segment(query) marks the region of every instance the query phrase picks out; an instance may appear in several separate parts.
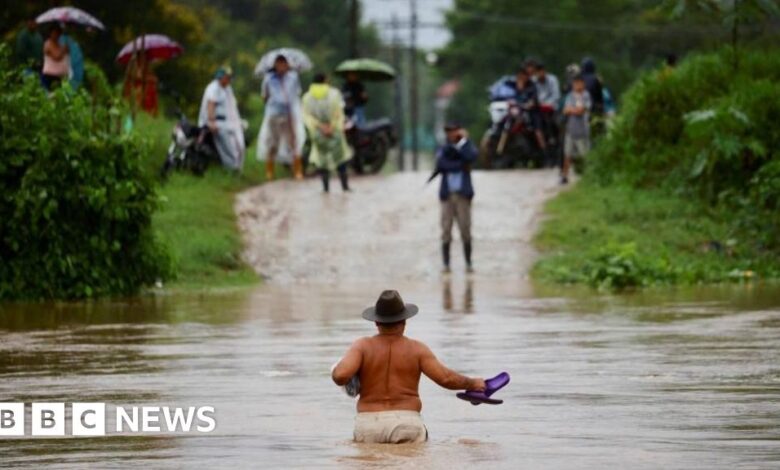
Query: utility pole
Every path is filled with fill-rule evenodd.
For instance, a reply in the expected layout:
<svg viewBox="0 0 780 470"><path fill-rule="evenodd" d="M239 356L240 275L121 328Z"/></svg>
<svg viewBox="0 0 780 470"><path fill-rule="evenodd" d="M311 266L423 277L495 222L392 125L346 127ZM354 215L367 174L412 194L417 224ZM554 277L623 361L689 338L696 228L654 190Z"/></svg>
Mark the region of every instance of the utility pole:
<svg viewBox="0 0 780 470"><path fill-rule="evenodd" d="M410 120L411 132L412 168L415 172L418 168L418 81L416 37L418 24L417 11L417 0L410 0L411 17L410 32Z"/></svg>
<svg viewBox="0 0 780 470"><path fill-rule="evenodd" d="M393 66L397 74L394 81L394 102L395 114L394 118L397 131L399 144L398 149L398 171L404 171L405 167L404 136L404 129L402 99L401 64L401 48L400 39L398 34L399 24L397 16L394 14L392 18L392 56Z"/></svg>
<svg viewBox="0 0 780 470"><path fill-rule="evenodd" d="M350 26L349 49L350 58L358 58L358 36L359 14L359 9L358 0L350 0L350 15L349 22Z"/></svg>

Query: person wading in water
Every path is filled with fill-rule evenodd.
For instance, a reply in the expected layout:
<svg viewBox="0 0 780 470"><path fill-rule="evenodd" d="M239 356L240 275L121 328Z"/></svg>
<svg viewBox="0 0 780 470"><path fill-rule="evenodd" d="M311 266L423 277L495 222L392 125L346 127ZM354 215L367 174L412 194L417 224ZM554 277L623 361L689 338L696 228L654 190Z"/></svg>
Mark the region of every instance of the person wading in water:
<svg viewBox="0 0 780 470"><path fill-rule="evenodd" d="M359 395L354 432L354 441L364 443L417 443L427 441L428 435L420 414L422 406L418 391L420 376L424 374L440 386L452 390L484 391L486 385L483 379L466 377L451 370L441 363L424 343L404 336L406 320L417 314L419 308L412 304L405 304L397 291L386 290L381 295L374 306L363 311L363 318L376 323L378 335L357 339L332 371L332 379L338 385L346 385L356 374L359 379Z"/></svg>

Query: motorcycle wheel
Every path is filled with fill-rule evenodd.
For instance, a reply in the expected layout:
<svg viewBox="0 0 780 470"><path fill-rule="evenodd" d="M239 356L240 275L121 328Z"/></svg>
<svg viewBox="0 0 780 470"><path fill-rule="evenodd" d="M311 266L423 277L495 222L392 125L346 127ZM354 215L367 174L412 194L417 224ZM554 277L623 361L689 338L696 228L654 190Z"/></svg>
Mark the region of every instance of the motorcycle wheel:
<svg viewBox="0 0 780 470"><path fill-rule="evenodd" d="M357 152L353 159L353 167L358 174L375 174L379 172L385 164L390 145L388 137L385 134L381 133L375 136L369 148L364 152Z"/></svg>

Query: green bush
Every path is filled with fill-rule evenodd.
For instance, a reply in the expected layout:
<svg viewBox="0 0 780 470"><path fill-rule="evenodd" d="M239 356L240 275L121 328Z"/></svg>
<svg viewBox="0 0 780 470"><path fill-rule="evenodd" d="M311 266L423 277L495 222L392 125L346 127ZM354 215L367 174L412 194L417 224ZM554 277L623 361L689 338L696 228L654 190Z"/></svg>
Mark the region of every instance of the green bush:
<svg viewBox="0 0 780 470"><path fill-rule="evenodd" d="M114 123L119 110L95 103L85 91L75 93L65 87L47 96L34 77L27 77L9 68L6 51L0 47L0 79L5 85L0 93L0 256L0 299L78 298L131 293L168 275L170 262L166 252L155 239L151 230L151 217L158 203L153 183L139 164L146 145L135 137L116 134Z"/></svg>
<svg viewBox="0 0 780 470"><path fill-rule="evenodd" d="M689 176L696 165L702 165L702 149L711 145L718 147L709 157L711 172L696 175L694 185L705 189L714 183L725 189L719 180L727 175L714 162L722 158L737 160L734 154L766 149L763 162L771 160L779 130L774 123L780 113L777 84L780 80L780 55L774 50L744 52L737 72L732 69L731 51L694 55L672 70L665 69L646 73L623 95L621 112L610 134L593 152L589 161L592 176L602 181L618 179L641 185L668 184L672 186L690 185ZM740 165L738 173L730 175L739 181L749 180L761 165ZM709 122L704 127L698 124L702 119ZM729 172L736 168L728 163Z"/></svg>

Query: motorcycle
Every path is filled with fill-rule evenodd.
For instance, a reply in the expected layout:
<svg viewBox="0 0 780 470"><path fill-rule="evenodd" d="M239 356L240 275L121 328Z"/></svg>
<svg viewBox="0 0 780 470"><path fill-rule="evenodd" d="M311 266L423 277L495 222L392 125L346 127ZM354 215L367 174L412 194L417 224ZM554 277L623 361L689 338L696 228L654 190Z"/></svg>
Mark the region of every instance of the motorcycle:
<svg viewBox="0 0 780 470"><path fill-rule="evenodd" d="M514 99L515 95L514 77L507 76L501 78L488 89L491 102L488 107L490 118L490 125L483 136L480 147L480 160L483 167L489 169L499 169L512 168L516 166L525 167L542 167L544 163L544 155L538 144L532 125L530 113L521 107Z"/></svg>
<svg viewBox="0 0 780 470"><path fill-rule="evenodd" d="M345 127L345 132L348 143L354 150L352 165L357 174L373 174L378 173L386 162L389 149L398 144L398 136L392 122L389 118L383 118L366 122L367 123L358 125L353 119L348 118Z"/></svg>
<svg viewBox="0 0 780 470"><path fill-rule="evenodd" d="M189 122L182 112L178 112L179 118L172 131L172 141L168 149L165 161L160 171L161 178L166 178L173 170L184 170L189 171L198 176L202 176L210 164L215 163L219 164L220 160L210 131L207 126L199 127Z"/></svg>
<svg viewBox="0 0 780 470"><path fill-rule="evenodd" d="M506 169L518 166L538 168L544 166L544 155L538 145L535 134L531 126L531 119L528 111L522 108L513 100L493 101L488 108L491 118L491 125L486 131L481 144L482 161L485 168L492 169Z"/></svg>

